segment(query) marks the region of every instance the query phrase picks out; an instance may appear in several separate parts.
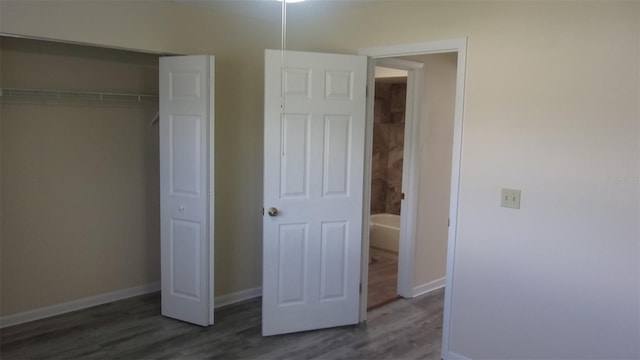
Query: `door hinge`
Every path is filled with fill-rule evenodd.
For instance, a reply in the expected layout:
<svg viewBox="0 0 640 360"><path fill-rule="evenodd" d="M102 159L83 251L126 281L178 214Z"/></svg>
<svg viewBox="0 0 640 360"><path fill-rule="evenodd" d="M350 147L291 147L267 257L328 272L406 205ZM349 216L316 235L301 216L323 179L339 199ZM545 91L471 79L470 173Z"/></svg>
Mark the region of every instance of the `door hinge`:
<svg viewBox="0 0 640 360"><path fill-rule="evenodd" d="M360 283L359 286L359 293L362 294L362 283Z"/></svg>
<svg viewBox="0 0 640 360"><path fill-rule="evenodd" d="M369 97L369 87L367 84L365 87L365 97Z"/></svg>
<svg viewBox="0 0 640 360"><path fill-rule="evenodd" d="M401 193L401 200L404 200L405 198L405 193L403 193L405 192Z"/></svg>
<svg viewBox="0 0 640 360"><path fill-rule="evenodd" d="M264 217L264 206L262 209L262 214Z"/></svg>
<svg viewBox="0 0 640 360"><path fill-rule="evenodd" d="M450 227L450 218L448 218L448 222L447 226Z"/></svg>

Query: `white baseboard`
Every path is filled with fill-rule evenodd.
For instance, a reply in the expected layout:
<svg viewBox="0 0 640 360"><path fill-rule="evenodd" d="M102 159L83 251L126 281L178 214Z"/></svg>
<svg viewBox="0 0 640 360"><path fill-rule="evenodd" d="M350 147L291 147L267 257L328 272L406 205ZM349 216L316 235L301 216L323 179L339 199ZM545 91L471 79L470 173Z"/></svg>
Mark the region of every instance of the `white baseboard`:
<svg viewBox="0 0 640 360"><path fill-rule="evenodd" d="M11 315L0 317L0 328L11 326L74 311L136 296L160 290L160 282L149 284L116 291L76 300L46 307L36 309Z"/></svg>
<svg viewBox="0 0 640 360"><path fill-rule="evenodd" d="M471 360L471 359L453 352L448 352L447 357L443 360Z"/></svg>
<svg viewBox="0 0 640 360"><path fill-rule="evenodd" d="M32 310L7 316L0 317L0 328L16 325L87 308L144 294L159 291L160 289L160 282L149 284L98 295L68 302ZM216 308L228 305L249 299L262 296L262 287L257 287L217 297L214 301Z"/></svg>
<svg viewBox="0 0 640 360"><path fill-rule="evenodd" d="M414 287L413 292L413 297L414 297L426 294L432 291L436 290L445 286L446 282L446 278L442 276L442 278Z"/></svg>
<svg viewBox="0 0 640 360"><path fill-rule="evenodd" d="M223 307L224 306L229 305L256 297L260 297L262 294L262 287L257 287L248 289L217 297L216 296L214 300L215 308Z"/></svg>

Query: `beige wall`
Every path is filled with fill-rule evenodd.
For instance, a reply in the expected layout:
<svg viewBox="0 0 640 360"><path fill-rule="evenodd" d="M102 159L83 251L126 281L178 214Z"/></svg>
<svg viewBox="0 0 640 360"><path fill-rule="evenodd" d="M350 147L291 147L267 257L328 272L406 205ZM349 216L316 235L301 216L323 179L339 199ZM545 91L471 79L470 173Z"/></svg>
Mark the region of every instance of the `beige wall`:
<svg viewBox="0 0 640 360"><path fill-rule="evenodd" d="M357 10L335 13L321 5L310 3L288 11L289 48L354 53L358 48L464 37L468 37L468 49L460 190L454 275L450 351L473 359L488 358L639 358L640 314L640 259L639 120L640 2L402 2L390 1L366 4ZM500 188L522 189L521 210L500 208ZM384 17L384 22L372 21Z"/></svg>
<svg viewBox="0 0 640 360"><path fill-rule="evenodd" d="M215 56L216 67L215 82L216 93L215 116L216 121L215 158L216 185L215 254L215 292L217 296L261 286L262 252L262 157L263 135L262 126L264 74L264 49L280 47L280 25L260 18L248 18L230 13L217 13L204 7L183 5L173 1L40 1L2 0L0 4L0 32L88 43L162 53L187 54L211 54ZM274 1L273 11L277 19L279 4Z"/></svg>
<svg viewBox="0 0 640 360"><path fill-rule="evenodd" d="M302 3L288 8L289 49L355 53L359 48L463 37L468 37L468 47L458 232L452 308L451 351L472 358L639 358L640 247L639 122L640 2L407 2L368 2L336 12L345 2ZM216 293L222 294L259 285L262 179L262 49L279 47L279 26L255 20L216 14L178 4L151 2L71 2L63 3L1 1L0 31L170 52L211 52L217 55L216 154L217 191L216 246ZM522 188L521 210L499 208L500 187Z"/></svg>
<svg viewBox="0 0 640 360"><path fill-rule="evenodd" d="M419 198L418 203L414 273L414 286L420 286L444 278L446 273L448 226L452 154L457 62L457 53L447 53L407 57L407 59L424 63L424 84L425 98L422 109L423 114L420 131L420 167Z"/></svg>
<svg viewBox="0 0 640 360"><path fill-rule="evenodd" d="M158 128L147 126L157 110L157 100L147 103L40 100L36 98L1 97L0 102L1 184L1 211L0 314L4 316L95 295L152 283L159 281L159 219ZM158 94L158 61L157 56L12 38L0 38L0 86L6 87L81 90Z"/></svg>
<svg viewBox="0 0 640 360"><path fill-rule="evenodd" d="M274 46L279 46L280 25L274 25L267 21L255 18L248 19L238 15L211 11L204 7L184 5L178 2L161 0L153 1L142 0L120 1L86 0L82 1L68 0L47 0L39 1L3 0L0 9L0 30L7 34L26 35L40 38L62 40L160 53L189 54L198 54L204 52L223 52L223 56L229 52L241 53L249 49L256 51L256 40L260 40L260 47L269 40L274 41ZM273 9L278 15L278 7L275 3ZM237 40L244 40L238 47Z"/></svg>

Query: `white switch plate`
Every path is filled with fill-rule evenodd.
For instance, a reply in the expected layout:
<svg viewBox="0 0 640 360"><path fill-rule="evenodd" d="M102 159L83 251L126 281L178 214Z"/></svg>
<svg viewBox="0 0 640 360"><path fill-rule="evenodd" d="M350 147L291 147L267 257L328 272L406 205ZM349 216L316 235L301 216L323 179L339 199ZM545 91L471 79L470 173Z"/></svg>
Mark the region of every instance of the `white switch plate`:
<svg viewBox="0 0 640 360"><path fill-rule="evenodd" d="M501 194L501 206L509 208L520 209L521 190L515 189L509 189L503 188Z"/></svg>

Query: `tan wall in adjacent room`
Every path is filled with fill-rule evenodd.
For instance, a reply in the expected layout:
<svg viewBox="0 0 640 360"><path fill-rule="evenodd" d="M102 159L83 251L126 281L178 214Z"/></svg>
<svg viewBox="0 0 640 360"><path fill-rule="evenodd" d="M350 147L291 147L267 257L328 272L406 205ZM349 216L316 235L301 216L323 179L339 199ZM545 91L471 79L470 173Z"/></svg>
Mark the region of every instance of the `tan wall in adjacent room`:
<svg viewBox="0 0 640 360"><path fill-rule="evenodd" d="M418 287L445 278L448 237L448 226L452 155L457 66L457 53L446 53L429 55L415 56L406 59L424 63L424 98L420 131L420 145L419 158L420 174L414 271L414 286Z"/></svg>

